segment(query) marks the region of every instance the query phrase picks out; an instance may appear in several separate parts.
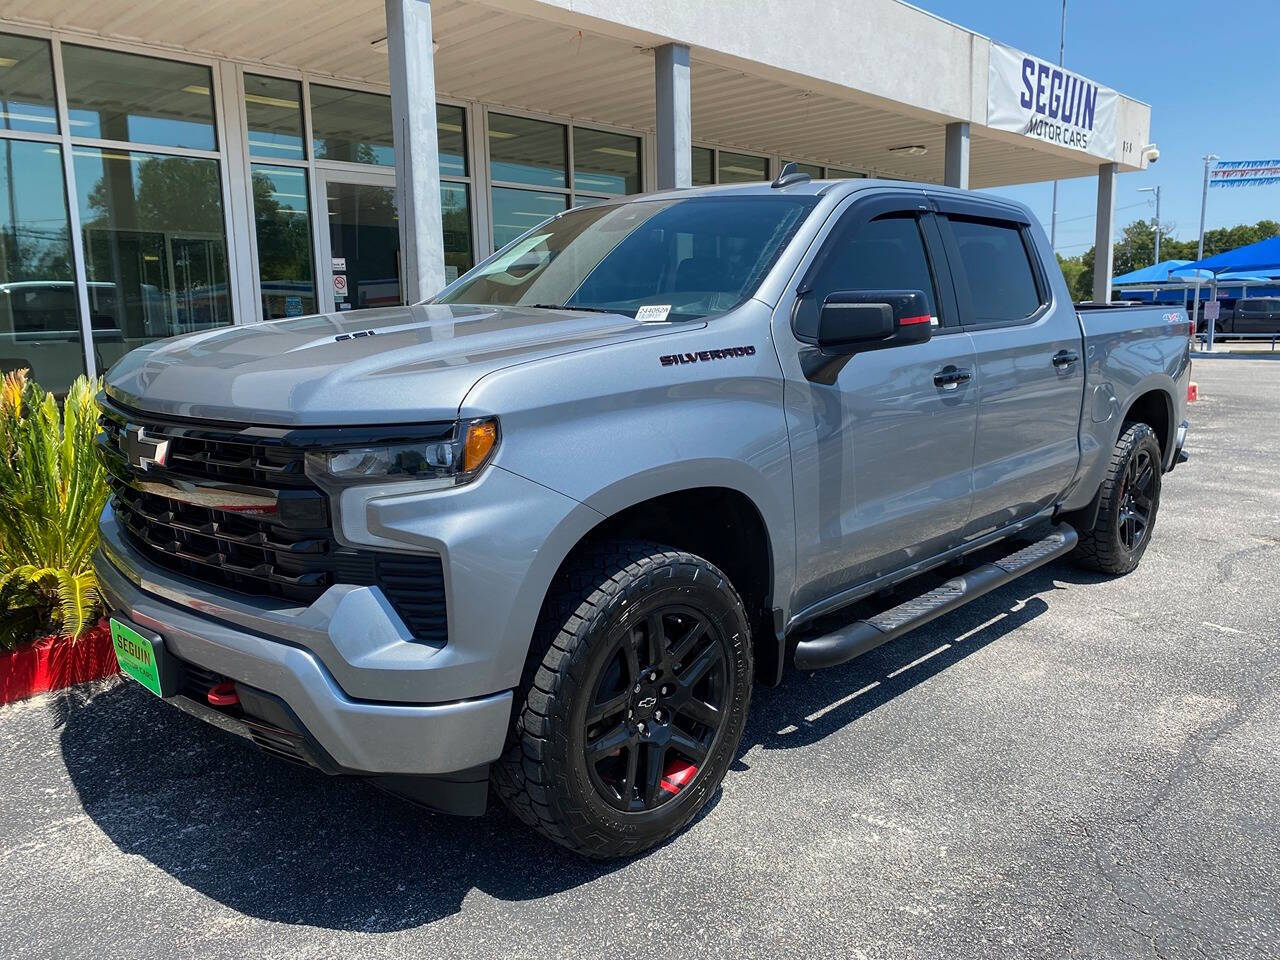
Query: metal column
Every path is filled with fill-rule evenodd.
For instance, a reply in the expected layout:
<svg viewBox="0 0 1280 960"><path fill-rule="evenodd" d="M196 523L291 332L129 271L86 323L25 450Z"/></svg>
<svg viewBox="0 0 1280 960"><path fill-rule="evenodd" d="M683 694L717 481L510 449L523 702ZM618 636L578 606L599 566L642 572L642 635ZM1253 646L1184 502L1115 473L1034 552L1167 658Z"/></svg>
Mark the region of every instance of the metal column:
<svg viewBox="0 0 1280 960"><path fill-rule="evenodd" d="M435 294L445 286L444 257L430 0L385 0L396 172L396 190L403 269L402 292L406 302L413 303Z"/></svg>
<svg viewBox="0 0 1280 960"><path fill-rule="evenodd" d="M685 188L692 186L690 52L688 45L666 44L655 48L655 86L657 170L657 189Z"/></svg>
<svg viewBox="0 0 1280 960"><path fill-rule="evenodd" d="M969 179L970 130L968 122L948 123L945 128L944 181L947 186L969 189Z"/></svg>
<svg viewBox="0 0 1280 960"><path fill-rule="evenodd" d="M227 197L229 292L233 308L233 320L237 323L248 323L263 319L262 302L259 292L259 273L256 252L256 226L253 206L252 169L246 144L244 106L235 64L223 61L214 69L221 109L221 134L224 144Z"/></svg>
<svg viewBox="0 0 1280 960"><path fill-rule="evenodd" d="M1093 302L1110 303L1113 272L1113 252L1112 237L1114 229L1116 166L1114 162L1100 165L1098 175L1093 288Z"/></svg>
<svg viewBox="0 0 1280 960"><path fill-rule="evenodd" d="M1196 262L1204 259L1204 241L1207 200L1212 164L1220 158L1211 154L1204 157L1204 175L1200 216L1200 223ZM1201 311L1200 295L1202 270L1197 269L1195 277L1194 298L1191 321L1193 331L1198 330ZM1214 348L1216 321L1206 321L1207 349L1211 352Z"/></svg>

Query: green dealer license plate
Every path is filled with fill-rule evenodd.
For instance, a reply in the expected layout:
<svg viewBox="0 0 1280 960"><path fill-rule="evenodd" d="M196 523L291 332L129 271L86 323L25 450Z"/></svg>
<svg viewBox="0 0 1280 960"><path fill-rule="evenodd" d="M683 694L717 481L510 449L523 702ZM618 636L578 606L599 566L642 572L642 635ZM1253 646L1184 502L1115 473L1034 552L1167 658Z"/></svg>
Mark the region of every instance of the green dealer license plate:
<svg viewBox="0 0 1280 960"><path fill-rule="evenodd" d="M153 693L162 697L169 693L162 687L162 678L165 673L162 664L165 653L162 642L158 636L148 637L134 628L112 617L109 622L112 639L117 659L122 670Z"/></svg>

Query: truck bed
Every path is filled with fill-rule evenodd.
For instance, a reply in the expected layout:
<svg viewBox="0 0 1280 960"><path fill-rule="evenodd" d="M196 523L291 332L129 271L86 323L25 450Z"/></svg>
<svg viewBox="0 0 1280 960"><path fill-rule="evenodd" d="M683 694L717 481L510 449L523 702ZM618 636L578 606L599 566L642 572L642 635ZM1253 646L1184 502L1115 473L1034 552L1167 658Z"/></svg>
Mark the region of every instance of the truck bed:
<svg viewBox="0 0 1280 960"><path fill-rule="evenodd" d="M1118 418L1139 403L1162 408L1163 431L1158 429L1165 455L1165 470L1172 467L1177 430L1186 418L1186 399L1190 376L1190 326L1186 311L1178 306L1125 303L1113 304L1085 303L1076 305L1084 342L1085 386L1081 419L1081 464L1075 488L1094 491L1100 484L1116 434ZM1176 385L1171 403L1167 392L1156 387L1166 374Z"/></svg>

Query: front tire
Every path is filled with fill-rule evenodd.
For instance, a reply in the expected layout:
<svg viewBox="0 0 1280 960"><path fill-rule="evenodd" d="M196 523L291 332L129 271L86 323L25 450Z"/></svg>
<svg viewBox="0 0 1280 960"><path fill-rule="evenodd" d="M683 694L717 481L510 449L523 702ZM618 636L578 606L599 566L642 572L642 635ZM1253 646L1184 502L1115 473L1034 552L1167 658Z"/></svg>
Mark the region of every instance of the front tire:
<svg viewBox="0 0 1280 960"><path fill-rule="evenodd" d="M1137 567L1150 541L1160 501L1163 460L1160 445L1152 428L1144 423L1133 423L1126 428L1115 445L1100 492L1099 510L1093 528L1079 531L1079 543L1072 556L1079 566L1115 575L1127 574Z"/></svg>
<svg viewBox="0 0 1280 960"><path fill-rule="evenodd" d="M505 754L492 770L496 793L516 816L552 840L588 858L603 859L636 854L659 843L685 827L714 795L735 755L745 728L753 668L750 630L744 604L723 573L705 559L649 542L608 543L579 557L548 598L534 641L545 653L526 679Z"/></svg>

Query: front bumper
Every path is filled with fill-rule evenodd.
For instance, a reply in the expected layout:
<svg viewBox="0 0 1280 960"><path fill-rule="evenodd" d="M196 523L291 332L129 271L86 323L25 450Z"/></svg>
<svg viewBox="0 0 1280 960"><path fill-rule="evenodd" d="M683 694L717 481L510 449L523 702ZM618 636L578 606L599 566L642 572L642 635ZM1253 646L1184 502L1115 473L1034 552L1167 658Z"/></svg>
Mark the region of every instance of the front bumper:
<svg viewBox="0 0 1280 960"><path fill-rule="evenodd" d="M342 688L312 649L280 639L269 639L247 628L217 618L215 601L191 590L176 603L155 594L163 588L163 571L148 571L142 558L127 556L133 577L127 576L112 559L123 547L109 518L103 518L103 548L94 559L100 586L108 607L162 637L167 650L182 661L237 682L283 706L319 756L326 757L334 772L403 775L442 775L475 768L495 760L502 752L511 712L512 691L450 702L424 704L356 699ZM375 596L364 596L345 617L357 612L375 618L381 609ZM330 635L327 623L307 621L304 629ZM394 643L375 653L395 656ZM284 611L263 611L263 617L284 617ZM341 618L342 597L332 612ZM351 588L353 592L375 593L367 588ZM367 630L377 633L376 625L366 624ZM134 579L152 588L144 591ZM313 606L308 612L322 616Z"/></svg>

